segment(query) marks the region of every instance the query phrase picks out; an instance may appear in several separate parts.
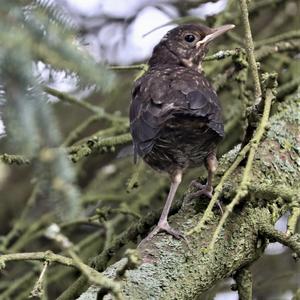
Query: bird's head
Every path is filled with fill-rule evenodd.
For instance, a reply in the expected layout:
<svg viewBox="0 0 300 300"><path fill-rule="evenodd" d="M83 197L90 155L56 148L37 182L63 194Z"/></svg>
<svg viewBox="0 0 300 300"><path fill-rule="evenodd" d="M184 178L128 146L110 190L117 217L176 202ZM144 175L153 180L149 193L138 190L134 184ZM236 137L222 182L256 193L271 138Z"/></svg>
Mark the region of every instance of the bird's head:
<svg viewBox="0 0 300 300"><path fill-rule="evenodd" d="M186 24L177 27L169 31L162 39L158 45L154 48L152 56L149 62L150 66L157 64L179 64L197 69L201 68L201 62L208 50L209 43L222 34L235 27L234 25L226 25L215 28L210 28L201 24Z"/></svg>

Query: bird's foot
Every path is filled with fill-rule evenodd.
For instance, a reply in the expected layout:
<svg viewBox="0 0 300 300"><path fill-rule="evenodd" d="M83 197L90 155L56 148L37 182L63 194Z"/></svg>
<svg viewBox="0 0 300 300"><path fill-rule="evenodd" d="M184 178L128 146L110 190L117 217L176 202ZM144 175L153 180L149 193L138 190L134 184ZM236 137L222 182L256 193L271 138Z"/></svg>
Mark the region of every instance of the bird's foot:
<svg viewBox="0 0 300 300"><path fill-rule="evenodd" d="M196 188L198 190L192 193L188 196L188 200L190 200L198 197L204 195L211 199L212 197L213 188L212 187L207 185L203 185L196 180L194 180L190 183L190 187Z"/></svg>
<svg viewBox="0 0 300 300"><path fill-rule="evenodd" d="M165 232L170 235L172 235L175 239L180 240L181 240L185 243L187 247L190 251L192 254L192 250L187 239L184 235L184 234L177 230L173 228L169 225L167 221L165 222L159 222L155 228L149 233L147 237L146 237L139 243L138 248L143 249L147 244L149 242L153 239L154 236L161 232ZM152 260L151 258L147 258L147 257L143 260L146 262L151 262Z"/></svg>
<svg viewBox="0 0 300 300"><path fill-rule="evenodd" d="M184 238L184 235L179 231L171 227L168 222L159 222L158 224L147 237L148 238L149 236L151 240L153 237L154 236L160 232L165 232L171 235L177 239Z"/></svg>
<svg viewBox="0 0 300 300"><path fill-rule="evenodd" d="M177 239L185 239L184 235L179 231L171 227L168 223L169 222L159 222L158 224L149 234L144 240L150 240L156 235L161 232L165 232L171 235Z"/></svg>
<svg viewBox="0 0 300 300"><path fill-rule="evenodd" d="M208 186L207 184L205 185L203 185L196 180L194 180L190 183L190 187L192 187L198 189L198 190L194 192L189 194L187 199L188 201L203 195L207 196L210 200L212 197L213 188ZM217 204L222 215L224 214L223 209L221 204L220 201L217 201Z"/></svg>

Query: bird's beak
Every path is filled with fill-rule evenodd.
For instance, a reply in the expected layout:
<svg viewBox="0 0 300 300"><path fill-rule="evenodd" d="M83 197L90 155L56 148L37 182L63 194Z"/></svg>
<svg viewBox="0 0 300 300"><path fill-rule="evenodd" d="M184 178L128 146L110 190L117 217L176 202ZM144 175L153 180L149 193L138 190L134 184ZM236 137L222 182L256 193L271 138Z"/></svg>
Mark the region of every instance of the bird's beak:
<svg viewBox="0 0 300 300"><path fill-rule="evenodd" d="M202 40L198 41L196 45L197 47L197 48L204 44L206 44L210 42L219 36L232 29L236 26L232 24L228 24L230 25L225 25L212 29L211 28L211 33L207 34Z"/></svg>

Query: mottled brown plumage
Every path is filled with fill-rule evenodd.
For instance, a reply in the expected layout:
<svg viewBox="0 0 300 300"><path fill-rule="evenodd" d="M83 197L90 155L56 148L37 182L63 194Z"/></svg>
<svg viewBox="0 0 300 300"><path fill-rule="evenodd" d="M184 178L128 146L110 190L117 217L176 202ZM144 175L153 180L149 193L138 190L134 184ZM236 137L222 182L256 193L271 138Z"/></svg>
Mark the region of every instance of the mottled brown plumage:
<svg viewBox="0 0 300 300"><path fill-rule="evenodd" d="M168 32L158 45L154 48L152 56L149 61L149 70L139 79L135 82L132 94L132 102L130 108L130 126L133 139L135 158L140 155L146 163L156 170L169 173L172 181L170 192L160 220L157 226L147 238L150 238L162 229L178 238L182 235L168 225L167 218L170 207L184 170L189 167L199 166L205 163L208 170L208 181L206 186L195 183L199 190L194 196L202 194L210 196L212 191L211 183L212 175L216 167L215 150L217 145L224 136L224 130L220 104L217 96L211 84L204 75L201 68L201 62L207 51L207 45L213 38L234 27L231 25L226 25L216 29L211 29L203 25L182 25Z"/></svg>

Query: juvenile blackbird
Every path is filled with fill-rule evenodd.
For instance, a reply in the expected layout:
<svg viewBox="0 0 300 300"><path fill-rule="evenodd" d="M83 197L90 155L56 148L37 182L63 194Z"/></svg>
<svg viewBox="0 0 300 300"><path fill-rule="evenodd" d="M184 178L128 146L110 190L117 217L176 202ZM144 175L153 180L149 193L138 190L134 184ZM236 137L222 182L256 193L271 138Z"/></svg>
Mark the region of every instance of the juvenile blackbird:
<svg viewBox="0 0 300 300"><path fill-rule="evenodd" d="M149 62L149 70L135 82L132 93L132 101L130 107L130 127L133 140L135 161L138 155L155 170L167 172L171 179L171 187L158 224L146 239L151 238L160 231L164 231L178 238L183 237L181 233L169 226L167 219L168 214L177 189L181 181L183 172L190 167L200 166L204 163L208 171L208 177L206 185L202 185L194 180L193 184L199 190L191 196L205 195L211 198L212 194L212 177L217 167L217 162L215 154L216 146L224 136L224 129L218 97L211 84L206 78L202 70L201 65L203 59L208 50L208 44L217 37L234 27L234 25L226 25L212 29L200 24L180 25L169 31L155 47Z"/></svg>

